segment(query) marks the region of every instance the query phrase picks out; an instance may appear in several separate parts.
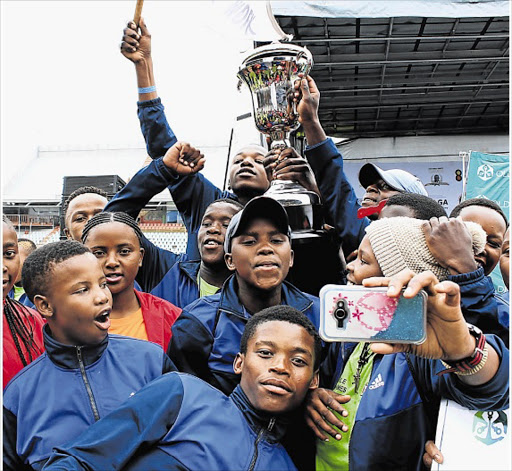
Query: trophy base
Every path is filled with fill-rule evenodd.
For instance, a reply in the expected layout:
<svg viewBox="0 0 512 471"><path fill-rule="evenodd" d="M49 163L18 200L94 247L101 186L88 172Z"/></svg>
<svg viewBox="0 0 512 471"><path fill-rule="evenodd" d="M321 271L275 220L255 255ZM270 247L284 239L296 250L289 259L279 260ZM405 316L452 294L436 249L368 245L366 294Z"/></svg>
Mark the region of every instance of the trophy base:
<svg viewBox="0 0 512 471"><path fill-rule="evenodd" d="M339 254L339 244L335 234L321 230L319 231L297 232L292 233L291 243L294 254L294 263L288 274L287 280L301 290L315 296L319 296L320 289L327 284L340 284L344 281L342 276L343 266Z"/></svg>
<svg viewBox="0 0 512 471"><path fill-rule="evenodd" d="M290 226L293 232L321 230L323 222L320 200L317 194L311 191L307 190L301 185L294 181L280 180L273 180L265 195L278 201L284 207L287 212Z"/></svg>

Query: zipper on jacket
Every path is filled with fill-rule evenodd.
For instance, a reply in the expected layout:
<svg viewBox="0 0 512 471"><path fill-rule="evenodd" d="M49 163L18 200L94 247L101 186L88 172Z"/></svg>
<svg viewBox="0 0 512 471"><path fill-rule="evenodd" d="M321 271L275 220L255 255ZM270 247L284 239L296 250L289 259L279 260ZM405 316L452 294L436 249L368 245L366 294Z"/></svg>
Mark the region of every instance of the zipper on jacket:
<svg viewBox="0 0 512 471"><path fill-rule="evenodd" d="M260 442L263 437L265 430L265 429L262 428L259 432L257 436L256 440L254 444L254 452L248 471L253 471L258 457L258 446ZM271 418L266 430L271 431L275 423L275 418Z"/></svg>
<svg viewBox="0 0 512 471"><path fill-rule="evenodd" d="M100 418L95 400L93 394L90 384L85 371L85 367L83 362L81 348L83 347L77 346L77 355L80 369L81 373L89 399L90 403L94 416L94 420L96 421L100 420Z"/></svg>

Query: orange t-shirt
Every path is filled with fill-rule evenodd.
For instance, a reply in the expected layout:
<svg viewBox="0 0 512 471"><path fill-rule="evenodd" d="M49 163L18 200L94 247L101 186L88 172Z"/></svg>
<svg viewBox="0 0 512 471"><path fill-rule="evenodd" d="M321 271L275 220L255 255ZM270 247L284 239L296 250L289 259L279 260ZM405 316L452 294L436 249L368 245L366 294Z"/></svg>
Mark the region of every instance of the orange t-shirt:
<svg viewBox="0 0 512 471"><path fill-rule="evenodd" d="M115 319L111 318L111 325L109 329L109 333L131 337L144 340L148 340L146 328L142 314L142 309L140 308L135 312L126 317Z"/></svg>

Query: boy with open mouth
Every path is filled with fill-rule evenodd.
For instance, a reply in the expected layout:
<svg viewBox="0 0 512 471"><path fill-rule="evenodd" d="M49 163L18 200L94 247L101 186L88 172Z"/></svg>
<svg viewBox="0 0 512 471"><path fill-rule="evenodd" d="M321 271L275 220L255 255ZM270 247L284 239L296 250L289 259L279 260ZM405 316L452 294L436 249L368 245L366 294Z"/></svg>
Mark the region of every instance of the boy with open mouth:
<svg viewBox="0 0 512 471"><path fill-rule="evenodd" d="M89 426L113 410L147 383L174 367L159 345L126 337L108 335L112 305L112 296L108 288L105 276L98 261L88 248L76 241L69 240L45 245L32 253L25 262L22 273L23 284L27 294L47 323L42 330L46 352L18 373L4 390L4 407L3 424L4 440L3 459L4 469L24 469L28 466L40 470L54 447L75 438Z"/></svg>
<svg viewBox="0 0 512 471"><path fill-rule="evenodd" d="M280 442L285 432L288 415L302 404L308 391L318 388L318 373L322 344L314 326L303 313L289 306L277 305L255 314L248 320L232 368L241 377L240 383L228 397L197 377L183 373L167 374L149 384L112 414L91 427L76 440L56 449L44 470L80 469L111 470L205 470L294 470L295 466Z"/></svg>

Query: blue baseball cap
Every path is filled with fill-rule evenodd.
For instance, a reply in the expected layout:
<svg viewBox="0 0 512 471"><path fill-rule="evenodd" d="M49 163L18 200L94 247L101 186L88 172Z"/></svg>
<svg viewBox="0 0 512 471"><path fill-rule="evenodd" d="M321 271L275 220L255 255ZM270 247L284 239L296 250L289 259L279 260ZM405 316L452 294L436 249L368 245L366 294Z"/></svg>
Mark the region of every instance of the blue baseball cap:
<svg viewBox="0 0 512 471"><path fill-rule="evenodd" d="M226 232L224 244L224 249L225 253L230 253L231 247L232 239L242 234L242 232L252 220L259 218L269 219L274 223L279 231L288 236L291 240L291 230L289 226L288 216L286 211L282 205L276 200L272 198L264 196L260 196L252 199L246 204L243 210L235 214L232 218Z"/></svg>
<svg viewBox="0 0 512 471"><path fill-rule="evenodd" d="M361 184L365 189L370 185L374 184L381 179L387 184L395 190L407 193L414 193L429 196L421 181L414 175L406 171L399 169L384 170L373 164L367 163L360 169L359 176L359 180Z"/></svg>

